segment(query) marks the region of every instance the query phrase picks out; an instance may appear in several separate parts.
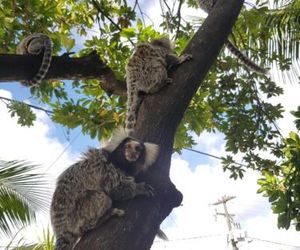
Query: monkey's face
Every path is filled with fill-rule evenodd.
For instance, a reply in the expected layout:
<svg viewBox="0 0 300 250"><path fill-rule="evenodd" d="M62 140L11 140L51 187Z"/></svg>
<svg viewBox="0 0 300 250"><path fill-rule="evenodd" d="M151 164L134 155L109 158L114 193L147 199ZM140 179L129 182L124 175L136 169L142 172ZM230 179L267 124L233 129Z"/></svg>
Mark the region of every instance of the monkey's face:
<svg viewBox="0 0 300 250"><path fill-rule="evenodd" d="M173 46L170 41L168 37L161 37L163 38L155 39L151 42L152 45L163 48L170 52L171 51L173 50Z"/></svg>
<svg viewBox="0 0 300 250"><path fill-rule="evenodd" d="M132 140L130 140L126 142L124 146L125 148L125 157L127 161L132 162L136 162L140 157L143 153L144 151L144 147L140 142Z"/></svg>

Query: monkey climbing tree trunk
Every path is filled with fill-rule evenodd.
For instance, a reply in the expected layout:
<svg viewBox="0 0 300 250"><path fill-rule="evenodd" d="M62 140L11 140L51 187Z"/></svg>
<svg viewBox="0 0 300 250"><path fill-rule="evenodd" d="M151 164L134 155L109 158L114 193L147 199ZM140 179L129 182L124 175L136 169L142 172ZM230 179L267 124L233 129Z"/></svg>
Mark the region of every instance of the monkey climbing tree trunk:
<svg viewBox="0 0 300 250"><path fill-rule="evenodd" d="M110 250L143 250L150 249L159 226L165 217L169 215L173 208L179 206L182 200L182 195L171 182L169 178L169 173L173 142L176 130L193 96L199 87L203 79L219 53L239 13L244 0L218 0L215 6L204 23L199 29L189 43L184 53L192 54L193 58L190 62L185 63L170 72L174 82L170 85L154 95L148 95L144 100L140 108L136 128L136 137L143 140L156 143L160 145L160 154L158 160L145 176L140 177L140 179L149 183L155 188L156 195L152 198L139 198L116 205L126 210L126 214L120 218L113 218L100 227L98 227L84 235L74 249L79 250L93 249Z"/></svg>

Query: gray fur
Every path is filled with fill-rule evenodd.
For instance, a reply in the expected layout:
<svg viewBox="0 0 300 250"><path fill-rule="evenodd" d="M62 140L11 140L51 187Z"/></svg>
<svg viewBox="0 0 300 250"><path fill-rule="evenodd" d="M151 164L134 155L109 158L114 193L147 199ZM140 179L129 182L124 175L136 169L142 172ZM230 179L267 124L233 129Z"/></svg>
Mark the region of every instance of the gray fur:
<svg viewBox="0 0 300 250"><path fill-rule="evenodd" d="M172 46L169 39L165 37L153 40L151 43L142 43L137 45L135 50L128 62L126 66L127 96L126 130L129 133L134 130L136 123L138 110L141 102L140 93L152 94L157 92L167 84L172 83L172 79L168 77L167 70L169 66L180 64L187 60L191 59L191 55L182 55L180 58L173 54L172 50Z"/></svg>
<svg viewBox="0 0 300 250"><path fill-rule="evenodd" d="M109 160L109 156L113 153L104 149L90 149L81 160L71 166L62 173L58 179L56 189L53 196L50 213L51 213L51 221L55 235L57 239L55 250L71 250L78 239L87 231L94 228L99 219L104 221L113 215L122 216L125 211L112 207L112 200L125 200L132 199L138 195L153 196L153 188L149 185L145 183L136 183L134 177L126 174ZM112 148L108 143L107 147L116 150L115 145ZM117 140L112 139L111 143L115 144ZM133 167L135 163L132 163Z"/></svg>
<svg viewBox="0 0 300 250"><path fill-rule="evenodd" d="M52 44L51 40L47 35L40 33L35 33L25 37L17 47L17 54L26 55L24 54L38 55L43 54L43 57L42 62L38 71L32 79L27 81L22 81L21 83L26 86L36 86L40 84L45 77L47 73L51 63L52 57Z"/></svg>

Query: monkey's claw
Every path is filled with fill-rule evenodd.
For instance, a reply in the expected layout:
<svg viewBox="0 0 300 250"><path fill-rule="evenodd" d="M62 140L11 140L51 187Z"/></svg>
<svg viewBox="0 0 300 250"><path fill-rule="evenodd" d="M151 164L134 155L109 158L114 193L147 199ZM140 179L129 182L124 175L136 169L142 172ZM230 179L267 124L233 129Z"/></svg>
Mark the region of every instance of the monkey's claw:
<svg viewBox="0 0 300 250"><path fill-rule="evenodd" d="M172 84L173 83L173 79L171 78L166 78L165 83L168 84Z"/></svg>
<svg viewBox="0 0 300 250"><path fill-rule="evenodd" d="M119 217L123 216L125 213L125 211L121 209L116 208L112 208L111 213L111 215L115 215Z"/></svg>
<svg viewBox="0 0 300 250"><path fill-rule="evenodd" d="M146 194L149 198L150 197L154 196L154 189L151 185L147 184L145 184L144 186L145 188Z"/></svg>
<svg viewBox="0 0 300 250"><path fill-rule="evenodd" d="M135 181L134 177L130 176L125 176L124 179L125 181L130 182L134 182Z"/></svg>
<svg viewBox="0 0 300 250"><path fill-rule="evenodd" d="M192 59L194 57L190 54L185 54L183 56L182 54L182 59L183 63L184 61L188 61Z"/></svg>

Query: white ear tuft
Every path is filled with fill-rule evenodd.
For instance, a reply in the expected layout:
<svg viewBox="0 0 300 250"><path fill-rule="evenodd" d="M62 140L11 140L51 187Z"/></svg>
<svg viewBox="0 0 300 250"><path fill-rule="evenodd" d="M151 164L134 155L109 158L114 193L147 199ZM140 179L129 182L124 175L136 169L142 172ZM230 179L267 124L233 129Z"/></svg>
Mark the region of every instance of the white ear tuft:
<svg viewBox="0 0 300 250"><path fill-rule="evenodd" d="M101 148L105 148L109 143L109 139L107 138L101 138L100 143Z"/></svg>
<svg viewBox="0 0 300 250"><path fill-rule="evenodd" d="M157 144L149 143L145 142L147 143L144 143L145 149L145 160L142 171L146 171L148 167L152 165L156 160L158 156L159 152L159 146Z"/></svg>
<svg viewBox="0 0 300 250"><path fill-rule="evenodd" d="M129 137L124 128L122 127L118 127L113 133L113 134L110 140L103 148L105 150L111 153L112 152L127 138Z"/></svg>

